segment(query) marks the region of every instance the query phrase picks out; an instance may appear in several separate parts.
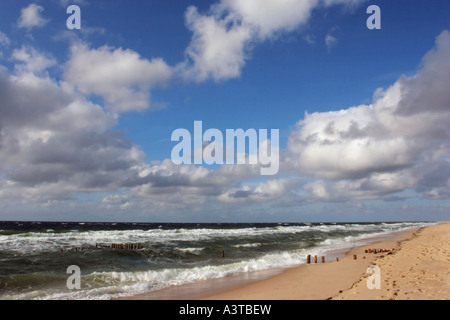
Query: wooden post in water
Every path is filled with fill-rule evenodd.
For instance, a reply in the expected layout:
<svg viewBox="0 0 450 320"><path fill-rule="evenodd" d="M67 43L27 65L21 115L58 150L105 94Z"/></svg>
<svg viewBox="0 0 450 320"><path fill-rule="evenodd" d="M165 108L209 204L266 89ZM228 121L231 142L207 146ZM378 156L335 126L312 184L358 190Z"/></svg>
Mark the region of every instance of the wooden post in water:
<svg viewBox="0 0 450 320"><path fill-rule="evenodd" d="M356 260L357 260L357 255L353 255L353 259Z"/></svg>
<svg viewBox="0 0 450 320"><path fill-rule="evenodd" d="M317 255L315 255L314 258L314 263L317 263Z"/></svg>
<svg viewBox="0 0 450 320"><path fill-rule="evenodd" d="M307 259L306 260L307 264L310 264L311 260L311 255L307 255Z"/></svg>
<svg viewBox="0 0 450 320"><path fill-rule="evenodd" d="M325 258L323 255L321 258L321 262L324 263L325 263Z"/></svg>

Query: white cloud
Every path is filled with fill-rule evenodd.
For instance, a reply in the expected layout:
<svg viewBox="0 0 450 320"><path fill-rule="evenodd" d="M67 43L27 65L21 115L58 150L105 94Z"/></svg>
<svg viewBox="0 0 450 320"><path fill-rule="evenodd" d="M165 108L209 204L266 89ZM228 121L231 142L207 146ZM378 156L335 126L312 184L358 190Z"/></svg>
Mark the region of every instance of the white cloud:
<svg viewBox="0 0 450 320"><path fill-rule="evenodd" d="M307 191L315 200L336 201L378 199L408 189L413 189L430 199L447 199L450 195L449 135L450 111L450 92L447 87L450 82L450 33L445 31L437 38L436 47L425 56L421 70L414 77L403 77L386 90L376 90L372 104L351 107L340 111L307 114L290 137L284 159L280 159L282 167L296 174L314 178L301 188L300 179L272 179L255 185L243 182L260 176L260 166L226 165L214 170L195 166L176 166L169 160L148 164L141 149L114 129L119 112L149 109L151 90L171 80L175 71L161 59L147 60L134 51L107 47L93 49L82 43L73 44L62 82L51 79L45 71L57 63L54 58L29 46L23 46L13 51L12 57L16 62L14 72L9 74L0 68L0 198L45 203L49 200L67 199L80 193L127 191L123 194L104 197L100 204L106 208L127 209L152 205L156 208L197 209L213 200L228 204L245 204L275 202L299 205ZM243 2L224 0L212 7L208 15L201 14L192 6L186 12L187 25L194 35L186 52L189 62L180 67L187 78L201 81L211 78L217 81L238 77L254 44L293 30L306 23L316 7L337 4L355 5L361 2L355 0L265 1L266 7L255 1ZM106 105L106 109L89 101L87 95L101 95Z"/></svg>
<svg viewBox="0 0 450 320"><path fill-rule="evenodd" d="M3 46L8 46L10 44L10 40L5 33L4 33L0 31L0 45Z"/></svg>
<svg viewBox="0 0 450 320"><path fill-rule="evenodd" d="M119 208L121 210L125 210L131 206L130 199L131 198L127 195L108 195L102 199L100 207L108 210L111 209Z"/></svg>
<svg viewBox="0 0 450 320"><path fill-rule="evenodd" d="M10 74L5 67L0 68L0 94L2 101L0 108L0 197L6 203L50 204L61 205L61 200L68 200L81 193L116 192L125 189L129 191L121 198L107 197L102 203L103 207L125 209L146 204L152 201L160 207L180 208L187 205L196 206L207 201L209 197L218 195L241 179L259 177L259 168L255 166L223 166L216 170L193 166L176 166L168 159L158 163L147 164L145 155L140 148L114 129L117 122L117 115L88 100L84 95L92 92L101 93L108 97L109 91L103 92L95 73L90 78L83 74L94 88L81 94L71 83L64 81L58 82L50 78L46 70L56 62L31 46L25 46L12 52L17 63ZM117 69L123 78L111 83L116 86L139 82L152 86L150 78L155 75L141 74L135 68L142 67L145 71L152 70L151 62L141 59L132 51L106 49L90 50L83 46L81 56L86 54L87 62L98 61L94 58L103 57L107 60L96 72L106 79L112 73L106 68L120 62L122 56L124 65L131 65L131 70L121 70L120 64ZM138 73L126 75L134 70Z"/></svg>
<svg viewBox="0 0 450 320"><path fill-rule="evenodd" d="M414 177L410 171L402 171L391 173L374 173L368 178L352 180L343 180L334 182L323 180L316 180L305 185L303 189L307 190L315 201L346 201L371 200L380 199L387 195L396 193L416 186L418 181L417 177Z"/></svg>
<svg viewBox="0 0 450 320"><path fill-rule="evenodd" d="M281 198L289 196L292 191L299 187L300 180L296 178L297 179L274 179L259 183L259 184L252 188L251 186L245 185L240 187L236 187L228 189L217 197L217 200L222 203L231 204L260 203L278 200Z"/></svg>
<svg viewBox="0 0 450 320"><path fill-rule="evenodd" d="M36 27L42 27L49 22L49 19L46 19L41 16L41 12L45 10L44 9L43 7L33 3L27 7L22 9L21 11L21 15L18 21L18 24L19 28L25 28L30 29Z"/></svg>
<svg viewBox="0 0 450 320"><path fill-rule="evenodd" d="M208 14L200 14L196 8L191 5L186 12L186 25L193 33L192 40L186 51L187 61L179 66L185 78L197 81L203 81L210 78L219 81L239 77L253 46L258 43L275 38L281 34L292 31L307 23L314 9L338 4L352 7L362 2L362 0L250 0L244 1L232 0L223 0L211 6ZM327 41L331 44L335 38L331 38Z"/></svg>
<svg viewBox="0 0 450 320"><path fill-rule="evenodd" d="M0 73L0 95L2 99L0 106L0 181L2 189L1 196L9 198L20 197L25 201L43 201L68 198L80 192L89 192L115 190L119 188L128 175L133 175L134 170L145 161L145 155L139 148L114 129L116 118L113 114L108 113L100 106L87 101L84 97L73 91L73 87L64 82L59 83L49 78L45 71L37 75L34 71L42 71L46 64L30 64L33 54L28 57L27 52L36 52L33 48L16 51L15 58L22 58L29 67L24 69L16 68L14 74L7 74L4 68Z"/></svg>
<svg viewBox="0 0 450 320"><path fill-rule="evenodd" d="M39 52L34 48L29 46L22 46L22 49L15 49L12 54L12 58L17 61L21 62L20 64L16 64L15 68L22 71L39 72L44 70L56 64L56 60L52 57L50 55Z"/></svg>
<svg viewBox="0 0 450 320"><path fill-rule="evenodd" d="M193 33L193 37L190 45L186 51L187 56L193 61L193 66L185 71L184 77L198 81L202 81L210 77L218 81L239 77L242 68L245 64L245 51L247 44L251 37L250 30L243 26L230 26L227 20L219 20L212 16L206 16L200 15L195 7L189 7L186 13L186 22L187 26Z"/></svg>
<svg viewBox="0 0 450 320"><path fill-rule="evenodd" d="M328 33L325 38L325 42L328 49L330 49L338 44L338 40L335 36L330 33Z"/></svg>
<svg viewBox="0 0 450 320"><path fill-rule="evenodd" d="M306 23L311 15L312 9L319 5L320 1L316 0L248 0L244 1L234 0L223 0L219 6L226 10L230 11L232 15L237 16L237 19L241 19L244 23L249 25L254 29L257 36L263 40L274 35L276 33L282 31L292 31L302 24Z"/></svg>
<svg viewBox="0 0 450 320"><path fill-rule="evenodd" d="M450 32L445 31L436 39L436 47L424 57L422 67L414 77L401 77L396 83L386 90L377 90L372 104L353 107L339 111L306 114L304 119L297 124L297 129L290 136L287 148L287 166L299 173L322 179L308 185L307 189L317 198L330 200L357 198L371 198L408 189L415 189L419 192L426 192L436 187L440 192L434 191L433 196L447 194L447 178L443 179L439 176L448 177L450 152L448 145L450 134L450 93L446 85L450 82Z"/></svg>
<svg viewBox="0 0 450 320"><path fill-rule="evenodd" d="M91 49L87 46L83 44L74 44L71 49L71 57L67 64L65 75L65 79L74 85L84 94L95 94L103 97L107 107L116 112L137 111L148 109L150 105L150 90L155 87L164 85L171 77L173 70L162 59L158 58L150 60L143 58L137 53L131 50L115 49L104 46L97 49Z"/></svg>
<svg viewBox="0 0 450 320"><path fill-rule="evenodd" d="M155 192L166 192L163 190L178 190L183 189L183 192L201 194L205 195L210 194L216 195L220 193L223 188L227 188L232 184L243 179L247 179L255 177L259 175L259 170L257 166L239 165L224 165L217 169L209 169L201 166L185 165L175 165L169 158L164 161L141 167L138 176L131 177L125 184L131 187L137 186L139 189L135 190L141 194L147 194Z"/></svg>
<svg viewBox="0 0 450 320"><path fill-rule="evenodd" d="M208 169L204 167L199 167L191 165L174 165L170 159L165 160L141 167L138 175L129 178L124 185L130 188L130 196L132 200L127 199L132 205L141 210L146 210L151 207L154 210L173 210L179 213L187 213L191 214L197 211L204 211L210 205L214 205L214 199L225 192L243 179L251 179L259 176L259 170L256 166L236 165L224 165L217 169Z"/></svg>

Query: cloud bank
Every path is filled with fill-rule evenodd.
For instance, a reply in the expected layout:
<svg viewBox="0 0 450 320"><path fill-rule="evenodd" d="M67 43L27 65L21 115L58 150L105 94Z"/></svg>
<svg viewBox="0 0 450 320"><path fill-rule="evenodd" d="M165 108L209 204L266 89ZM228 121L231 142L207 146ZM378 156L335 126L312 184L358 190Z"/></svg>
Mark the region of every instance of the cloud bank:
<svg viewBox="0 0 450 320"><path fill-rule="evenodd" d="M400 197L398 193L409 190L427 199L450 199L450 148L449 144L450 102L450 31L444 31L437 37L435 47L425 55L417 73L410 77L403 76L388 88L375 90L372 104L354 106L338 111L306 114L291 133L285 150L281 150L280 164L282 171L278 177L255 182L261 172L257 166L224 165L216 169L195 166L175 165L168 159L151 163L141 148L116 128L121 113L151 109L151 90L171 84L177 78L197 82L209 80L220 81L239 77L255 46L307 25L314 10L334 5L357 6L362 0L284 0L280 6L280 0L248 1L222 0L203 13L191 5L185 13L186 25L193 35L186 50L186 61L172 67L161 58L148 59L131 50L106 46L95 48L79 41L71 43L69 59L61 64L50 54L26 44L11 51L12 71L0 65L0 198L5 203L31 203L46 204L52 201L72 200L81 194L106 193L99 202L102 208L124 210L151 208L155 209L198 210L203 206L269 204L284 206L299 206L306 202L385 199L389 201ZM45 25L48 21L41 16L43 7L30 5L22 11L19 26L29 29ZM64 70L60 80L50 77L50 71L58 65ZM0 45L11 46L11 40L0 31ZM103 105L93 102L92 96L102 97Z"/></svg>
<svg viewBox="0 0 450 320"><path fill-rule="evenodd" d="M438 198L448 195L450 184L449 174L450 93L447 87L450 82L450 32L444 31L437 37L435 48L426 54L416 75L411 77L402 76L395 84L385 90L380 89L375 92L373 104L352 107L340 111L306 114L304 119L297 123L297 128L290 137L287 148L287 166L298 173L320 179L305 186L313 196L324 200L371 199L408 189L414 189L425 197Z"/></svg>

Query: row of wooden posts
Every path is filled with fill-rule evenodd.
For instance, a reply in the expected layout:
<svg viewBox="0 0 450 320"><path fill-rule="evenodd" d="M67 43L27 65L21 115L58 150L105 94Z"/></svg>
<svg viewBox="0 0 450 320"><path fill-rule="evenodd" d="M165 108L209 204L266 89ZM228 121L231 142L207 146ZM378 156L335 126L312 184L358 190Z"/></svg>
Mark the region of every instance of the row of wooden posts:
<svg viewBox="0 0 450 320"><path fill-rule="evenodd" d="M311 255L307 255L307 259L306 260L307 264L310 264L311 262ZM316 254L314 257L314 263L318 263L318 257ZM325 263L325 256L321 256L321 263ZM339 261L339 259L337 256L336 261Z"/></svg>
<svg viewBox="0 0 450 320"><path fill-rule="evenodd" d="M143 248L144 247L140 244L120 244L114 243L110 245L102 245L96 244L96 247L115 249L126 250L138 250Z"/></svg>
<svg viewBox="0 0 450 320"><path fill-rule="evenodd" d="M311 255L307 255L307 264L310 264L311 262ZM318 262L318 258L316 254L314 257L314 263L317 263ZM325 263L325 258L323 255L321 258L321 262L324 263Z"/></svg>
<svg viewBox="0 0 450 320"><path fill-rule="evenodd" d="M386 253L390 254L396 249L367 249L366 248L365 253L371 253L375 254L380 253ZM307 255L306 262L308 264L312 263L311 262L311 255ZM318 263L318 257L316 254L314 257L314 263ZM324 263L325 263L325 256L321 256L321 262ZM353 260L357 260L357 255L353 255ZM336 258L336 261L339 261L339 258ZM362 258L365 259L365 256Z"/></svg>
<svg viewBox="0 0 450 320"><path fill-rule="evenodd" d="M136 250L143 249L143 246L140 244L106 244L108 245L100 244L96 243L95 246L97 248L113 249L128 250ZM84 248L80 247L75 247L74 246L73 251L84 251ZM66 249L60 248L60 252L64 252L64 250L68 251L72 251L70 249Z"/></svg>

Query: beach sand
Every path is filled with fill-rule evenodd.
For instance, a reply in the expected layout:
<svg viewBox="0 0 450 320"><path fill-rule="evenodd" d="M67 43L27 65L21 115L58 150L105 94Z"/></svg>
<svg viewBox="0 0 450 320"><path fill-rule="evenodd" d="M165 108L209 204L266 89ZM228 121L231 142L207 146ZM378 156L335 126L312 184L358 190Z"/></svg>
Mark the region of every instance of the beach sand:
<svg viewBox="0 0 450 320"><path fill-rule="evenodd" d="M269 279L248 284L239 288L216 294L203 297L208 300L323 300L327 299L344 300L427 300L442 299L446 300L450 298L450 222L414 230L402 234L394 239L381 241L353 249L342 259L328 263L304 265L286 271ZM379 269L380 289L374 288L370 290L367 284L368 280L372 288L377 284L375 280L376 274L368 268L376 265ZM370 249L394 249L394 252L370 253L365 253ZM356 254L356 261L352 256Z"/></svg>
<svg viewBox="0 0 450 320"><path fill-rule="evenodd" d="M326 257L325 263L321 263L320 256L316 265L311 257L311 264L284 270L274 270L264 273L251 273L239 276L197 282L190 285L176 286L163 290L121 299L130 300L189 300L193 299L214 300L324 300L328 299L347 300L434 299L450 299L450 222L424 228L416 229L397 234L389 239L380 240L364 246L353 248L337 261L332 257ZM391 252L365 253L368 249L395 249ZM376 277L379 275L380 288L369 289L367 283L377 286ZM378 266L379 274L373 273L374 266Z"/></svg>
<svg viewBox="0 0 450 320"><path fill-rule="evenodd" d="M399 249L395 254L377 258L373 261L381 269L381 290L368 290L366 284L367 275L363 277L349 289L334 297L334 299L342 300L450 300L450 223L447 223L422 229L413 233L409 239L399 243Z"/></svg>

